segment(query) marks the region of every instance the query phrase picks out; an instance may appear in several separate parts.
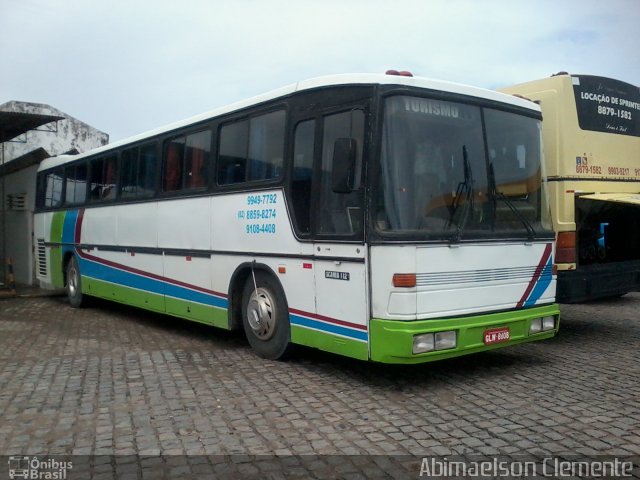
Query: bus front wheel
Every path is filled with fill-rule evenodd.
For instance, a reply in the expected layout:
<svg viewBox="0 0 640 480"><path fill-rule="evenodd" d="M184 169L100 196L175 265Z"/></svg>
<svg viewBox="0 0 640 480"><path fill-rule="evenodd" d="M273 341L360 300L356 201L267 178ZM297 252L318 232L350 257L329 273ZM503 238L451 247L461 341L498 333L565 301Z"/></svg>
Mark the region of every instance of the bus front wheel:
<svg viewBox="0 0 640 480"><path fill-rule="evenodd" d="M82 292L80 268L77 260L75 256L72 256L68 262L66 268L66 290L70 305L75 308L79 308L85 305L85 299Z"/></svg>
<svg viewBox="0 0 640 480"><path fill-rule="evenodd" d="M260 357L274 360L284 358L288 352L290 344L290 326L284 292L278 282L270 275L262 271L256 271L247 278L242 297L242 315L244 332L251 346Z"/></svg>

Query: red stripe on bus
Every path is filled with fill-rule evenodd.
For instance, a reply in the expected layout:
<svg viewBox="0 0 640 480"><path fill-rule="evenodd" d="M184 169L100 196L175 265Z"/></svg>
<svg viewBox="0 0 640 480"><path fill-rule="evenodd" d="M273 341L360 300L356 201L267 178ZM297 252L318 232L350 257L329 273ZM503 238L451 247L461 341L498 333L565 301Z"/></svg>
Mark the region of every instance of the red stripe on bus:
<svg viewBox="0 0 640 480"><path fill-rule="evenodd" d="M290 308L289 312L293 314L306 317L324 322L343 326L360 330L367 331L366 325L362 325L349 322L321 315Z"/></svg>
<svg viewBox="0 0 640 480"><path fill-rule="evenodd" d="M74 233L74 240L76 244L80 244L82 223L83 221L84 213L84 209L80 209L76 218L76 221Z"/></svg>
<svg viewBox="0 0 640 480"><path fill-rule="evenodd" d="M186 288L208 294L224 298L228 298L226 294L218 292L177 280L130 267L94 256L81 251L82 250L76 247L76 252L83 258L89 261L93 261L110 267L119 269L127 272L146 277L166 283L168 283Z"/></svg>

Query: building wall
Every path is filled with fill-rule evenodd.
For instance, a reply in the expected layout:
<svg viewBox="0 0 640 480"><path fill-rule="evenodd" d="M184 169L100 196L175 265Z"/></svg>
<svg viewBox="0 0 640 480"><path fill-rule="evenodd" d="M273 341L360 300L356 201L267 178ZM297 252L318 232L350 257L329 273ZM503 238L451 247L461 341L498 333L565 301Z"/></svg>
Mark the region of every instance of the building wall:
<svg viewBox="0 0 640 480"><path fill-rule="evenodd" d="M12 258L15 280L17 284L31 285L35 284L35 262L33 232L33 214L35 207L37 165L33 165L0 177L0 262L1 283L5 281L6 265L6 258ZM80 153L108 144L108 135L48 105L32 103L11 101L0 105L0 110L9 111L60 116L65 118L58 121L55 128L46 125L35 131L30 131L3 144L4 158L0 160L6 164L38 148L44 148L50 156L60 155L74 149ZM27 194L26 210L12 210L7 203L7 196L14 194Z"/></svg>
<svg viewBox="0 0 640 480"><path fill-rule="evenodd" d="M6 241L6 257L12 259L15 281L20 284L32 285L35 277L35 271L32 234L33 230L33 214L35 203L35 179L38 166L34 165L17 172L6 175L4 185L5 189L4 196L5 200L8 195L19 194L26 194L27 203L26 210L14 210L5 205L4 219L0 216L5 231L5 235L0 236L0 241Z"/></svg>

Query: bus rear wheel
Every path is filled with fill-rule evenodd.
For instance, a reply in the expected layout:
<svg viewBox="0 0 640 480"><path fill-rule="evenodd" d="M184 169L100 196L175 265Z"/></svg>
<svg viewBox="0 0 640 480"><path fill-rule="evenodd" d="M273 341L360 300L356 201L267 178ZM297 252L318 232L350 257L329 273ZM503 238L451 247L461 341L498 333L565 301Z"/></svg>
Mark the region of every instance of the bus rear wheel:
<svg viewBox="0 0 640 480"><path fill-rule="evenodd" d="M66 268L66 290L70 305L75 308L79 308L84 306L86 302L85 297L82 292L80 268L77 260L75 256L72 256L68 262Z"/></svg>
<svg viewBox="0 0 640 480"><path fill-rule="evenodd" d="M255 276L250 274L245 285L242 298L242 315L244 331L250 345L260 357L273 360L285 358L289 351L290 343L290 325L288 315L288 310L284 294L280 285L272 276L262 271L255 271Z"/></svg>

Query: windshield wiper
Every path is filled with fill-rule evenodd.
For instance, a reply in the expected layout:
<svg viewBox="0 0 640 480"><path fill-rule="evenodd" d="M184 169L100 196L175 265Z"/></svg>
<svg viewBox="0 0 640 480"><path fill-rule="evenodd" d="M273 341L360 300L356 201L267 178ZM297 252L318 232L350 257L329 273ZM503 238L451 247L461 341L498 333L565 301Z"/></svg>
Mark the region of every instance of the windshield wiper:
<svg viewBox="0 0 640 480"><path fill-rule="evenodd" d="M495 222L495 211L497 207L497 203L496 199L502 200L524 226L527 231L529 240L533 241L536 237L536 233L530 222L524 217L520 211L504 193L497 191L495 177L493 162L490 162L489 167L489 193L494 206L493 222Z"/></svg>
<svg viewBox="0 0 640 480"><path fill-rule="evenodd" d="M472 170L468 158L468 154L466 144L462 146L463 159L463 169L464 179L458 184L452 206L449 220L446 227L448 230L453 223L453 219L460 205L463 194L465 199L463 214L460 222L456 223L456 232L449 238L450 242L455 243L459 242L464 228L468 219L469 211L473 211L474 205L474 191Z"/></svg>

